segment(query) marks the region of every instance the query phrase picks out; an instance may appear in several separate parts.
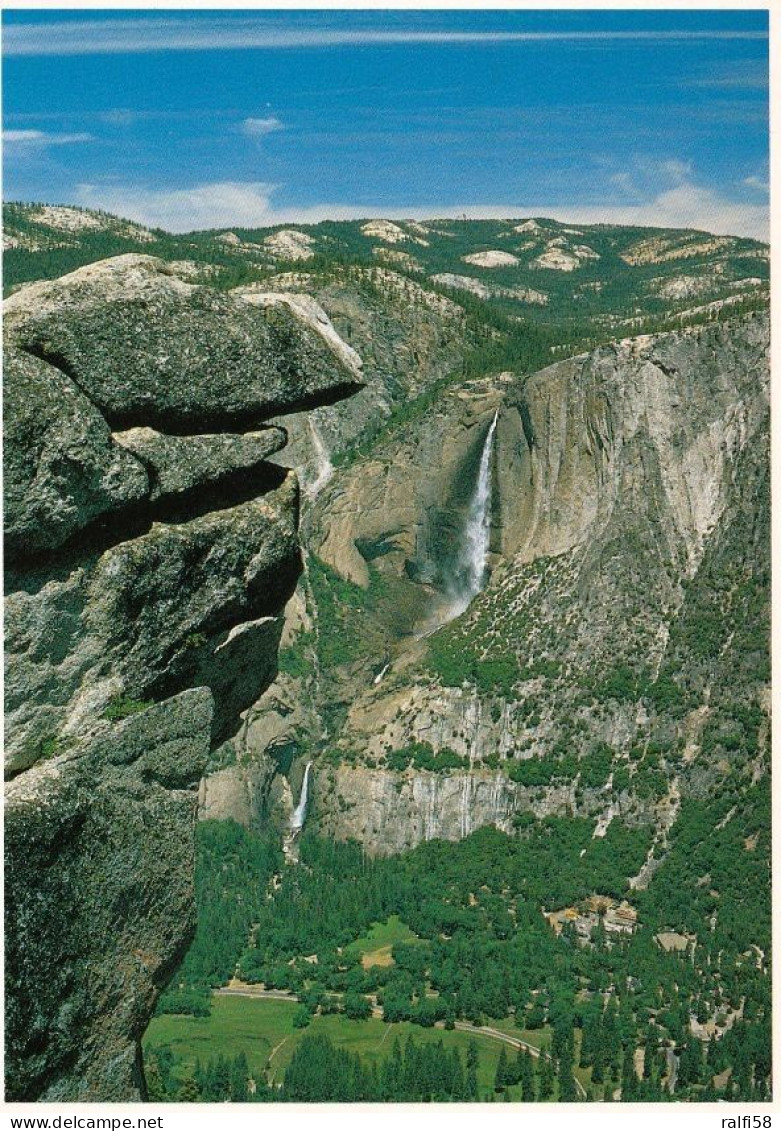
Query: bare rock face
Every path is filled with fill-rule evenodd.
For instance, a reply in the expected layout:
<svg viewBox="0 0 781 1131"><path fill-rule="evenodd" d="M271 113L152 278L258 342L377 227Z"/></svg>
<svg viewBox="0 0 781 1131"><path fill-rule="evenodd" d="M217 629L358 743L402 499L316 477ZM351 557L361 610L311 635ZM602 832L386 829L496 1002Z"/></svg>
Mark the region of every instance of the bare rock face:
<svg viewBox="0 0 781 1131"><path fill-rule="evenodd" d="M6 615L6 1097L13 1100L132 1100L145 1094L138 1044L160 993L194 932L193 841L198 782L213 748L236 731L241 714L274 679L283 610L300 572L296 474L266 462L286 441L283 429L257 427L270 413L326 404L358 387L358 364L345 365L346 345L312 328L310 314L283 304L267 309L183 282L159 259L124 255L19 291L6 306L5 495L7 532ZM255 429L244 435L211 432L248 423Z"/></svg>
<svg viewBox="0 0 781 1131"><path fill-rule="evenodd" d="M607 527L615 513L630 502L639 511L655 509L669 542L683 553L688 571L694 569L701 556L703 541L719 519L732 484L734 464L748 437L755 433L767 410L769 379L767 360L769 332L767 317L753 316L739 322L656 336L629 339L549 367L530 377L507 400L513 412L502 434L516 457L516 498L502 506L505 556L520 553L523 559L566 552Z"/></svg>
<svg viewBox="0 0 781 1131"><path fill-rule="evenodd" d="M564 751L579 759L600 743L624 755L649 732L643 694L608 690L628 677L651 684L667 662L671 630L706 562L720 552L736 513L756 514L760 492L747 479L751 467L765 468L768 421L768 319L758 314L702 328L628 340L564 361L522 379L492 379L441 397L436 408L327 486L311 519L313 548L341 575L365 586L371 569L395 580L435 584L448 559L438 547L461 530L455 481L467 482L494 412L499 411L493 455L489 584L467 611L432 642L405 642L389 652L379 680L359 669L343 678L344 720L332 744L341 765L317 770L314 789L317 818L330 835L359 838L372 852L398 851L432 835L454 840L486 822L505 827L511 810L526 808L525 793L508 778L514 761ZM470 768L445 773L391 772L385 766L386 752L407 749L417 742L455 752ZM609 819L619 801L609 790L579 799L547 786L530 806L537 812L588 812ZM474 678L482 662L507 662L515 675L507 683ZM434 646L456 674L443 683L429 660ZM655 823L671 799L662 794L637 817ZM635 812L630 797L620 800L622 817ZM697 665L687 656L687 679Z"/></svg>
<svg viewBox="0 0 781 1131"><path fill-rule="evenodd" d="M162 434L150 428L136 428L113 434L114 441L131 453L144 465L150 476L149 500L153 502L181 496L193 488L216 483L259 468L267 458L285 446L286 436L282 428L269 427L257 432L237 435L221 434L181 437Z"/></svg>
<svg viewBox="0 0 781 1131"><path fill-rule="evenodd" d="M146 470L129 452L113 443L109 427L97 409L58 368L11 347L4 353L5 395L4 409L5 427L4 494L6 552L12 555L52 549L99 516L146 497L149 486Z"/></svg>
<svg viewBox="0 0 781 1131"><path fill-rule="evenodd" d="M157 998L194 932L193 790L208 756L212 697L206 689L195 689L157 704L14 779L6 789L6 1028L7 1098L16 1100L115 1101L141 1098L144 1087L138 1047Z"/></svg>
<svg viewBox="0 0 781 1131"><path fill-rule="evenodd" d="M277 413L330 403L360 386L322 336L289 305L280 304L259 310L239 298L182 281L161 259L131 254L88 265L54 282L35 283L12 296L5 305L7 326L25 351L56 364L89 397L112 426L154 425L164 431L203 431L234 426L247 427Z"/></svg>
<svg viewBox="0 0 781 1131"><path fill-rule="evenodd" d="M433 838L455 841L488 824L510 832L514 813L521 811L533 812L539 819L552 814L561 815L573 811L575 790L572 784L550 787L543 791L524 788L514 783L504 774L478 768L473 771L444 774L411 771L403 774L359 766L340 765L316 777L314 792L316 811L324 830L340 838L354 838L363 844L367 852L376 855L396 854Z"/></svg>
<svg viewBox="0 0 781 1131"><path fill-rule="evenodd" d="M478 464L486 428L501 401L501 390L476 381L472 387L458 389L443 397L436 411L424 416L414 434L379 450L346 477L315 515L311 541L320 557L345 577L364 587L369 583L368 561L399 575L433 578L455 543L453 532L461 526L473 483L468 469Z"/></svg>

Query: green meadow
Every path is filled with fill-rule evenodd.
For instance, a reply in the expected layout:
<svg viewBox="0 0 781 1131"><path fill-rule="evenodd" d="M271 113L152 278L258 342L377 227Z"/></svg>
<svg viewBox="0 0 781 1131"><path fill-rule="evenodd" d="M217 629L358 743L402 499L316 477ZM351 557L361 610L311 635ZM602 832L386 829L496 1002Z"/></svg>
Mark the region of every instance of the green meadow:
<svg viewBox="0 0 781 1131"><path fill-rule="evenodd" d="M492 1092L500 1052L503 1046L510 1058L515 1057L515 1050L479 1030L467 1031L426 1028L407 1022L389 1024L378 1018L357 1022L336 1014L314 1017L306 1029L296 1029L292 1023L299 1003L269 999L215 994L212 999L212 1013L207 1019L175 1014L153 1018L145 1036L144 1049L168 1044L176 1059L176 1074L180 1079L193 1073L197 1059L203 1063L221 1056L231 1058L242 1052L246 1055L251 1074L256 1078L264 1074L269 1082L280 1083L297 1045L306 1033L326 1036L337 1046L376 1062L390 1055L396 1038L403 1044L411 1035L417 1044L441 1041L446 1049L458 1048L464 1058L470 1041L475 1040L479 1054L478 1078L481 1094ZM538 1043L540 1034L529 1033L530 1043ZM373 946L376 940L369 931L368 938Z"/></svg>

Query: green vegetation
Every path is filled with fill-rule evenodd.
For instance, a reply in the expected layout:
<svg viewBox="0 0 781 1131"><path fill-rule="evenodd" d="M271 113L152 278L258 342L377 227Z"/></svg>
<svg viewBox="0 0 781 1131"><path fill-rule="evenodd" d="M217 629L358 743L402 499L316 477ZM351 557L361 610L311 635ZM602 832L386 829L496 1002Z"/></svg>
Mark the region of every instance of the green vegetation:
<svg viewBox="0 0 781 1131"><path fill-rule="evenodd" d="M387 578L369 563L370 584L366 589L345 579L315 555L310 553L307 564L307 576L313 601L317 609L317 655L321 673L329 678L339 667L385 654L389 635L394 636L394 622L400 614L404 625L410 624L404 606L405 589L404 582ZM301 634L280 661L293 674L304 671L311 661L306 655L313 639L307 634Z"/></svg>
<svg viewBox="0 0 781 1131"><path fill-rule="evenodd" d="M670 849L647 892L638 897L644 917L661 928L663 924L683 932L700 933L708 929L708 950L721 948L738 959L750 942L768 953L770 945L770 792L767 780L741 789L737 796L726 793L718 799L684 799L679 818L672 830ZM707 885L700 882L703 875L708 877Z"/></svg>
<svg viewBox="0 0 781 1131"><path fill-rule="evenodd" d="M104 717L111 721L119 721L146 710L155 704L153 700L138 700L125 696L117 696L109 703L104 712Z"/></svg>
<svg viewBox="0 0 781 1131"><path fill-rule="evenodd" d="M69 749L73 744L73 738L57 735L50 735L31 745L27 753L27 759L31 765L37 762L53 758Z"/></svg>
<svg viewBox="0 0 781 1131"><path fill-rule="evenodd" d="M274 1046L294 1034L292 1020L297 1006L295 1001L253 1000L243 996L213 996L209 1016L156 1016L151 1022L144 1039L145 1065L158 1058L160 1049L168 1048L175 1062L180 1080L194 1073L198 1061L204 1064L223 1058L228 1059L242 1053L246 1056L251 1074L261 1078Z"/></svg>
<svg viewBox="0 0 781 1131"><path fill-rule="evenodd" d="M407 1022L389 1024L379 1018L357 1021L340 1014L318 1015L304 1031L295 1028L296 1003L235 996L215 996L209 1018L159 1017L151 1023L144 1041L145 1071L153 1098L169 1100L237 1101L244 1094L231 1069L237 1062L251 1084L246 1101L292 1100L308 1078L311 1089L302 1102L327 1101L327 1089L344 1088L329 1098L346 1103L358 1098L350 1092L356 1061L370 1077L380 1078L411 1052L414 1059L429 1058L428 1085L438 1098L449 1098L447 1085L452 1069L442 1074L443 1053L452 1067L458 1057L464 1083L452 1097L486 1100L493 1092L504 1045L479 1030L422 1029ZM330 1059L335 1051L351 1066L351 1072L319 1083L317 1092L311 1077L319 1076L312 1052L319 1048ZM412 1081L401 1081L371 1095L384 1101L405 1101ZM536 1072L533 1061L530 1089L528 1068L524 1072L527 1095L511 1083L505 1085L512 1099L532 1099ZM516 1064L522 1059L514 1049L507 1048L510 1082L516 1076ZM469 1094L462 1093L469 1077Z"/></svg>
<svg viewBox="0 0 781 1131"><path fill-rule="evenodd" d="M368 931L349 945L346 949L346 953L361 956L371 954L391 948L395 945L414 944L418 939L414 932L396 915L391 915L383 922L374 923Z"/></svg>
<svg viewBox="0 0 781 1131"><path fill-rule="evenodd" d="M508 698L512 696L514 690L522 675L520 665L516 657L511 655L495 655L485 657L463 648L462 634L457 627L447 626L432 637L429 644L429 658L431 667L445 686L458 687L470 682L479 690Z"/></svg>
<svg viewBox="0 0 781 1131"><path fill-rule="evenodd" d="M533 757L507 762L505 767L508 775L512 781L525 787L546 787L557 781L570 781L576 775L578 767L576 758L570 757L559 759L541 759Z"/></svg>
<svg viewBox="0 0 781 1131"><path fill-rule="evenodd" d="M197 848L195 884L198 907L198 925L194 940L179 970L158 1004L157 1014L180 1012L200 1016L208 1006L208 989L225 983L234 973L237 959L247 940L251 926L265 902L270 878L281 866L281 853L270 837L260 838L248 832L234 821L201 821L197 827Z"/></svg>
<svg viewBox="0 0 781 1131"><path fill-rule="evenodd" d="M550 1059L538 1062L531 1087L539 1100L572 1096L580 1084L598 1099L620 1087L624 1099L663 1099L669 1046L685 1056L675 1098L700 1099L718 1093L712 1078L732 1064L728 1097L764 1098L768 1079L769 981L759 954L769 949L768 790L761 782L741 801L740 812L685 800L667 852L647 891L632 891L629 882L648 855L653 831L612 821L603 837L594 837L594 823L582 818L527 818L513 837L486 827L457 844L432 841L394 859L367 859L357 844L337 844L304 834L299 867L283 867L273 885L268 881L280 865L265 842L229 823L205 822L199 835L199 936L165 1000L175 1007L181 994L191 1017L157 1016L146 1037L147 1055L173 1057L172 1097L194 1077L243 1052L260 1098L291 1099L286 1072L299 1054L290 1085L298 1096L324 1079L319 1066L346 1052L357 1057L346 1078L365 1081L342 1099L379 1094L383 1072L375 1058L388 1056L393 1046L382 1033L414 1034L447 1050L464 1036L454 1025L494 1023L535 1043L550 1036ZM195 1009L203 995L187 1000L186 989L227 980L238 960L243 979L296 995L289 1003L218 996L210 1018ZM722 1037L708 1054L688 1030L688 1016L728 1017L744 1003L740 1045L731 1034ZM483 1086L521 1099L523 1069L497 1057L482 1069ZM635 930L608 931L603 908L627 897L640 914ZM584 936L568 921L558 935L551 930L542 909L579 907ZM685 951L664 952L655 935L674 929L692 941ZM633 1074L636 1048L646 1049L647 1076ZM596 748L591 754L601 773L608 766L609 748ZM302 1044L310 1033L334 1046ZM746 923L750 921L753 946L747 947ZM217 956L210 940L221 936Z"/></svg>
<svg viewBox="0 0 781 1131"><path fill-rule="evenodd" d="M442 747L436 753L430 743L424 742L416 742L404 748L388 752L385 757L385 767L395 771L402 772L410 766L417 770L423 770L440 773L467 768L470 760L457 754L448 747Z"/></svg>
<svg viewBox="0 0 781 1131"><path fill-rule="evenodd" d="M596 746L579 762L578 767L580 774L579 783L582 788L600 788L604 786L610 774L615 753L606 743L601 743Z"/></svg>
<svg viewBox="0 0 781 1131"><path fill-rule="evenodd" d="M434 382L416 397L396 403L392 408L389 416L371 421L363 431L359 440L335 454L333 461L335 466L342 466L366 456L396 432L424 416L436 403L444 391L452 386L462 375L454 373Z"/></svg>
<svg viewBox="0 0 781 1131"><path fill-rule="evenodd" d="M315 643L314 633L302 632L296 636L294 644L281 648L278 654L278 671L298 679L307 679L314 671L311 656L311 650Z"/></svg>
<svg viewBox="0 0 781 1131"><path fill-rule="evenodd" d="M313 554L308 561L308 576L318 613L319 648L318 653L322 665L326 668L336 667L357 660L362 654L362 615L367 603L367 593L359 586L347 581Z"/></svg>

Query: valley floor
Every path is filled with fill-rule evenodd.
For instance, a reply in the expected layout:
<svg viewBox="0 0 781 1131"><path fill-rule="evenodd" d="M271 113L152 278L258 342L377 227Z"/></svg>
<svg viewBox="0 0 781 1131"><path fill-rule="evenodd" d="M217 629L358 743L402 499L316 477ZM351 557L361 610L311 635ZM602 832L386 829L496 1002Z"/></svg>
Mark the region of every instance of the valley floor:
<svg viewBox="0 0 781 1131"><path fill-rule="evenodd" d="M494 1087L502 1048L513 1058L520 1045L536 1060L550 1043L551 1031L549 1025L537 1030L518 1030L511 1018L489 1021L482 1027L456 1021L454 1029L445 1029L442 1023L427 1029L408 1022L388 1023L379 1015L356 1021L339 1014L313 1017L306 1029L296 1028L294 1019L299 1005L295 997L284 1001L282 992L242 990L218 990L212 997L210 1017L196 1017L181 1015L155 1017L145 1035L144 1048L147 1064L158 1061L161 1048L168 1048L173 1058L168 1083L173 1101L187 1079L195 1074L198 1067L220 1059L231 1060L244 1053L249 1067L250 1089L260 1080L278 1088L304 1035L326 1037L337 1047L359 1055L366 1063L377 1064L391 1057L396 1040L402 1044L411 1039L418 1045L442 1044L446 1051L456 1050L465 1058L470 1044L477 1044L479 1100L503 1099L505 1090L512 1101L522 1101L521 1085L509 1085L497 1092ZM590 1084L591 1070L576 1068L575 1077L579 1098L584 1098Z"/></svg>

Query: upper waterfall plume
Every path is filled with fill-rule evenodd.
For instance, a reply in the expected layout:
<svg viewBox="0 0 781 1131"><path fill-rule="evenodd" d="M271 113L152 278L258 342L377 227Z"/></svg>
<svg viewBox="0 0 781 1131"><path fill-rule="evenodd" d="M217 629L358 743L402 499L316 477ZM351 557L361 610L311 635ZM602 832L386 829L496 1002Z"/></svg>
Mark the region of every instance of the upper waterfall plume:
<svg viewBox="0 0 781 1131"><path fill-rule="evenodd" d="M481 456L476 486L469 506L462 545L458 556L453 586L453 601L450 612L451 619L461 614L484 586L486 577L486 559L489 543L491 520L491 465L498 414L497 408L487 433Z"/></svg>
<svg viewBox="0 0 781 1131"><path fill-rule="evenodd" d="M292 832L296 832L302 828L305 820L307 808L309 780L312 763L310 760L306 766L299 801L291 817L290 827Z"/></svg>

